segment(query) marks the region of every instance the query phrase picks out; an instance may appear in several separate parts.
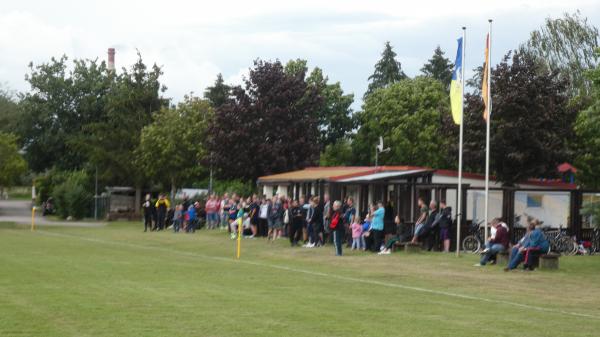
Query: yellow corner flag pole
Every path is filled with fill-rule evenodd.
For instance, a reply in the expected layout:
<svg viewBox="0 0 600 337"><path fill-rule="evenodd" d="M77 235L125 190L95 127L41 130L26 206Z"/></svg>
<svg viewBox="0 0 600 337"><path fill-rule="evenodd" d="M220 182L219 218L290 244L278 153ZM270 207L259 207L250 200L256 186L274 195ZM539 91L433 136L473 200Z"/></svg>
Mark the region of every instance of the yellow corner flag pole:
<svg viewBox="0 0 600 337"><path fill-rule="evenodd" d="M238 230L237 243L237 247L236 258L239 259L240 259L241 249L242 226L242 218L240 218L235 222L238 222Z"/></svg>
<svg viewBox="0 0 600 337"><path fill-rule="evenodd" d="M34 205L32 208L31 225L31 231L34 231L35 229L35 212L36 208Z"/></svg>

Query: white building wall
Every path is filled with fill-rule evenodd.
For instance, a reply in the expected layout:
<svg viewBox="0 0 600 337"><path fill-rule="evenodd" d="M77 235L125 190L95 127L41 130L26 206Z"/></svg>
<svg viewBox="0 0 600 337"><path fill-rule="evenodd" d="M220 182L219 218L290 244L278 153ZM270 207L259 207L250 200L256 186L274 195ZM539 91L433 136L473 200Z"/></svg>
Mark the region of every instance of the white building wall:
<svg viewBox="0 0 600 337"><path fill-rule="evenodd" d="M268 198L272 197L274 189L272 185L263 185L263 195L264 195Z"/></svg>
<svg viewBox="0 0 600 337"><path fill-rule="evenodd" d="M432 183L437 184L458 184L458 177L447 176L434 173L432 177ZM463 184L467 184L472 187L485 188L485 179L479 179L467 178L463 177L462 182ZM548 186L528 184L517 184L521 188L538 188L551 189L555 187ZM491 188L498 188L503 187L501 183L490 179L489 186Z"/></svg>
<svg viewBox="0 0 600 337"><path fill-rule="evenodd" d="M288 195L288 186L286 185L278 185L277 192L277 194L281 197L287 197Z"/></svg>

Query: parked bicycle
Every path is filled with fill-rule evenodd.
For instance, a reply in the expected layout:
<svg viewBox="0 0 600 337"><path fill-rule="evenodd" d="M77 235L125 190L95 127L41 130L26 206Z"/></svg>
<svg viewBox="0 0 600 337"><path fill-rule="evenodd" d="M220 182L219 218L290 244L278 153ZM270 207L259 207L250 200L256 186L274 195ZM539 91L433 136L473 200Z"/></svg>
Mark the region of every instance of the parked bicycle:
<svg viewBox="0 0 600 337"><path fill-rule="evenodd" d="M563 229L561 224L558 229L543 228L543 231L550 245L550 251L560 253L566 255L573 255L577 254L578 249L578 245L576 241L566 233L566 229Z"/></svg>
<svg viewBox="0 0 600 337"><path fill-rule="evenodd" d="M478 253L482 250L485 245L485 241L481 233L480 226L484 220L478 222L475 218L473 220L469 228L469 235L464 238L462 242L462 250L469 253L474 253L472 254Z"/></svg>
<svg viewBox="0 0 600 337"><path fill-rule="evenodd" d="M590 255L595 254L600 252L600 227L596 227L593 229L593 233L591 241L591 245L588 251L589 256Z"/></svg>

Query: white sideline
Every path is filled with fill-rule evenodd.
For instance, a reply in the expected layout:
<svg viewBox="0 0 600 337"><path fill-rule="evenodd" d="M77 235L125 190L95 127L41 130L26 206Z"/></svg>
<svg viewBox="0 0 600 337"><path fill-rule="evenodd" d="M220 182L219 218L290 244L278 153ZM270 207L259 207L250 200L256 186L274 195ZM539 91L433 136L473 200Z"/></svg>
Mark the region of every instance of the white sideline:
<svg viewBox="0 0 600 337"><path fill-rule="evenodd" d="M600 316L576 312L566 311L562 310L531 305L515 302L462 294L420 287L410 286L394 283L331 274L303 269L292 268L286 266L243 260L236 260L232 258L213 256L196 253L130 243L104 240L83 236L51 232L43 230L37 230L36 232L44 235L73 238L76 238L80 240L118 246L159 251L207 259L252 265L311 275L367 284L414 291L457 298L518 307L530 310L588 318L600 320Z"/></svg>

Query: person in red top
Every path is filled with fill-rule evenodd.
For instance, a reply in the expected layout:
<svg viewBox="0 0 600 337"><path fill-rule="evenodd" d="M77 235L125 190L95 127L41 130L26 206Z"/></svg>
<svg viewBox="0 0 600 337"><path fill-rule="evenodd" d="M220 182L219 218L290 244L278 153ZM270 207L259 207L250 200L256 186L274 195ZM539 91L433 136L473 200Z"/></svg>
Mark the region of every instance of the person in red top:
<svg viewBox="0 0 600 337"><path fill-rule="evenodd" d="M508 231L505 227L501 225L500 219L496 218L490 223L495 230L495 234L486 244L486 249L484 250L484 254L481 258L480 262L474 266L485 266L491 258L495 260L496 255L499 253L507 250L509 245L509 236Z"/></svg>
<svg viewBox="0 0 600 337"><path fill-rule="evenodd" d="M336 256L342 256L342 240L344 236L344 227L342 219L341 208L341 202L337 199L333 204L333 209L330 220L329 227L333 236L333 241L335 248Z"/></svg>
<svg viewBox="0 0 600 337"><path fill-rule="evenodd" d="M219 202L214 194L210 196L205 205L206 214L207 220L207 228L209 229L213 229L217 226L219 219L218 215L219 207Z"/></svg>

